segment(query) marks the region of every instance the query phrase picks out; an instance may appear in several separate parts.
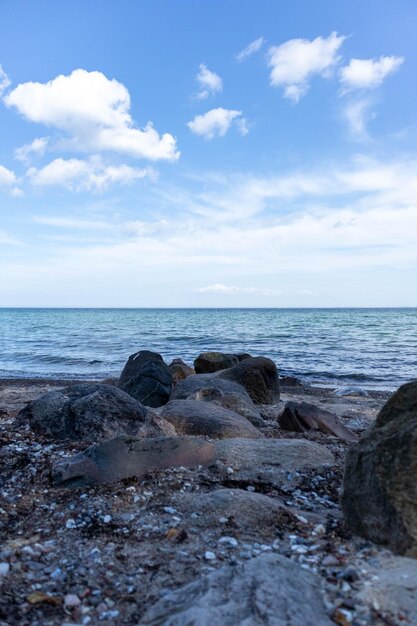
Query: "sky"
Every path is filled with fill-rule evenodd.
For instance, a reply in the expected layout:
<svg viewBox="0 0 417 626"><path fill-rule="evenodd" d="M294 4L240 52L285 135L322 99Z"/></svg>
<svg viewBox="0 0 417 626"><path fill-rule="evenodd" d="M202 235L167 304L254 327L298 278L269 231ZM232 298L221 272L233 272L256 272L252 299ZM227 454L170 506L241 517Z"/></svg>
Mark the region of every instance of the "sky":
<svg viewBox="0 0 417 626"><path fill-rule="evenodd" d="M0 307L272 307L417 306L417 3L413 0L315 0L73 0L69 2L0 0Z"/></svg>

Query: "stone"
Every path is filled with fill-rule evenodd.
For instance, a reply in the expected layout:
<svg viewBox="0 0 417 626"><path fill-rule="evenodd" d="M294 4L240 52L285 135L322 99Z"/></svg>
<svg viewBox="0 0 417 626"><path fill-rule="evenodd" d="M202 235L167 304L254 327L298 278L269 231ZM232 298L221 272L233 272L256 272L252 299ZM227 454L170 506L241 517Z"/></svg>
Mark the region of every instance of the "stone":
<svg viewBox="0 0 417 626"><path fill-rule="evenodd" d="M131 355L128 360L122 372L118 383L118 387L139 401L143 404L154 408L162 406L168 402L173 385L171 372L159 354L144 350Z"/></svg>
<svg viewBox="0 0 417 626"><path fill-rule="evenodd" d="M298 432L304 432L308 430L319 430L325 433L331 434L347 442L357 442L358 436L348 428L344 426L338 417L334 414L310 403L289 401L286 404L283 412L279 418L279 424L283 430Z"/></svg>
<svg viewBox="0 0 417 626"><path fill-rule="evenodd" d="M243 386L232 381L220 379L217 374L197 374L188 377L176 385L171 394L171 400L187 399L202 389L211 389L218 390L223 393L232 393L240 395L244 400L253 405L253 403L249 395Z"/></svg>
<svg viewBox="0 0 417 626"><path fill-rule="evenodd" d="M279 377L280 383L280 385L284 387L289 387L293 388L296 387L300 388L303 387L303 381L297 377L291 376L281 376Z"/></svg>
<svg viewBox="0 0 417 626"><path fill-rule="evenodd" d="M264 357L254 357L244 360L231 368L220 372L218 375L220 379L227 380L237 383L243 386L246 390L255 404L273 404L279 401L279 377L277 367L273 361Z"/></svg>
<svg viewBox="0 0 417 626"><path fill-rule="evenodd" d="M261 416L260 412L249 397L245 398L241 393L231 392L224 392L215 387L203 387L193 394L189 396L188 400L195 400L212 403L230 410L246 418L256 427L264 427L264 421Z"/></svg>
<svg viewBox="0 0 417 626"><path fill-rule="evenodd" d="M55 440L90 441L102 440L121 434L135 435L141 426L146 423L147 410L142 404L121 390L113 386L100 384L78 384L59 390L51 391L31 402L19 413L18 420L28 420L32 431Z"/></svg>
<svg viewBox="0 0 417 626"><path fill-rule="evenodd" d="M162 418L172 423L179 434L198 435L203 435L214 438L241 437L259 438L263 436L250 422L240 415L220 406L210 403L187 399L188 400L172 400L162 409L161 414Z"/></svg>
<svg viewBox="0 0 417 626"><path fill-rule="evenodd" d="M417 463L417 380L399 388L383 407L378 415L374 425L348 451L346 462L342 496L342 506L348 528L357 534L389 547L392 551L407 556L417 558L417 483L416 479Z"/></svg>
<svg viewBox="0 0 417 626"><path fill-rule="evenodd" d="M334 625L327 614L323 599L323 583L318 575L304 569L296 563L283 556L269 553L237 565L226 565L166 595L147 611L140 621L142 626L182 626L186 625L211 626L330 626Z"/></svg>
<svg viewBox="0 0 417 626"><path fill-rule="evenodd" d="M180 359L176 357L168 366L168 368L171 373L173 381L174 386L179 382L183 380L189 376L195 374L195 370Z"/></svg>
<svg viewBox="0 0 417 626"><path fill-rule="evenodd" d="M316 443L300 439L270 439L254 440L238 438L234 439L227 439L213 442L218 460L228 467L232 467L234 471L233 475L229 477L230 482L236 481L239 485L240 481L247 481L253 484L260 483L265 483L278 487L295 486L301 479L300 472L312 470L318 471L335 463L334 456L326 447Z"/></svg>
<svg viewBox="0 0 417 626"><path fill-rule="evenodd" d="M213 373L217 371L226 369L238 364L240 359L237 356L220 352L202 352L194 361L194 369L197 374L206 373Z"/></svg>
<svg viewBox="0 0 417 626"><path fill-rule="evenodd" d="M150 471L166 469L172 467L191 467L201 465L209 465L215 461L215 453L213 445L204 439L195 437L160 437L141 440L133 437L121 436L93 446L69 459L61 460L52 465L52 481L54 486L75 488L116 482L128 477L140 477Z"/></svg>

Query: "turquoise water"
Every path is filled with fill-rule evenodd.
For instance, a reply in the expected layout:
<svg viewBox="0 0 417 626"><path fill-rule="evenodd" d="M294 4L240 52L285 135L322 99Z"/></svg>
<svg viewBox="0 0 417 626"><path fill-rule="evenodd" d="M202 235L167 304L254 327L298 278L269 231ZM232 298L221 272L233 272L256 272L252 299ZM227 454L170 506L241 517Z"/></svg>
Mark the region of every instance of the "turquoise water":
<svg viewBox="0 0 417 626"><path fill-rule="evenodd" d="M282 374L296 375L312 383L340 386L345 384L369 388L392 389L407 381L417 378L417 309L0 309L0 377L99 378L118 374L130 353L143 349L159 352L168 361L177 356L191 363L201 351L247 352L267 356L276 362Z"/></svg>

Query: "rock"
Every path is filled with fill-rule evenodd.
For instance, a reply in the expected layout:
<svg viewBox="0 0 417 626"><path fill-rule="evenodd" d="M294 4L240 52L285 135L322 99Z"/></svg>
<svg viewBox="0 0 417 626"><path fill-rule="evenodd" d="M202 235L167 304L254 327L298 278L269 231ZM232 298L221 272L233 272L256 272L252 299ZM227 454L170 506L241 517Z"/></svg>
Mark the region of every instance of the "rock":
<svg viewBox="0 0 417 626"><path fill-rule="evenodd" d="M304 402L297 403L297 402L290 401L286 403L284 410L279 419L279 423L282 429L297 432L304 432L311 429L315 430L319 430L325 433L329 433L349 442L357 442L358 436L345 426L344 426L336 415L317 406Z"/></svg>
<svg viewBox="0 0 417 626"><path fill-rule="evenodd" d="M132 437L121 436L93 446L69 459L57 461L52 468L52 481L55 486L75 488L115 482L130 477L139 477L150 471L159 470L177 466L194 466L211 464L215 458L215 453L213 445L204 439L195 437L163 437L140 440Z"/></svg>
<svg viewBox="0 0 417 626"><path fill-rule="evenodd" d="M255 484L258 482L270 484L277 487L288 486L295 486L301 478L299 472L307 470L320 470L335 463L334 458L331 452L325 447L316 443L300 439L272 439L254 440L237 438L214 442L217 459L235 471L230 480L251 482Z"/></svg>
<svg viewBox="0 0 417 626"><path fill-rule="evenodd" d="M279 401L279 380L278 371L275 364L272 360L262 357L254 357L243 361L231 368L223 371L218 374L219 378L237 383L243 386L256 404L273 404Z"/></svg>
<svg viewBox="0 0 417 626"><path fill-rule="evenodd" d="M194 361L194 369L197 374L206 373L213 373L217 371L226 369L238 364L240 359L237 356L220 352L202 352Z"/></svg>
<svg viewBox="0 0 417 626"><path fill-rule="evenodd" d="M141 425L136 435L135 436L140 439L164 436L176 436L177 434L175 427L171 423L164 419L158 414L150 410L147 415L145 423Z"/></svg>
<svg viewBox="0 0 417 626"><path fill-rule="evenodd" d="M168 368L171 373L173 381L174 386L179 382L183 380L189 376L195 374L195 370L185 363L185 362L178 358L175 358L168 366Z"/></svg>
<svg viewBox="0 0 417 626"><path fill-rule="evenodd" d="M146 350L142 350L130 356L122 372L119 380L118 387L139 401L146 406L155 407L163 406L169 399L173 384L172 381L172 374L160 355Z"/></svg>
<svg viewBox="0 0 417 626"><path fill-rule="evenodd" d="M401 387L388 401L381 410L374 424L348 452L346 463L342 497L342 506L347 526L355 533L370 539L376 543L387 545L393 552L417 558L417 483L416 479L417 457L417 380Z"/></svg>
<svg viewBox="0 0 417 626"><path fill-rule="evenodd" d="M213 491L196 495L192 494L182 494L177 503L180 511L185 512L197 511L201 515L193 522L206 528L223 527L219 520L223 518L233 520L233 526L239 529L239 536L259 536L260 532L264 536L268 535L275 536L277 528L283 525L287 526L289 521L294 520L294 515L278 499L240 489L223 488Z"/></svg>
<svg viewBox="0 0 417 626"><path fill-rule="evenodd" d="M297 563L277 554L266 554L235 566L227 565L166 595L145 613L140 622L142 626L182 626L186 625L211 626L332 626L322 599L322 582L318 575L301 568Z"/></svg>
<svg viewBox="0 0 417 626"><path fill-rule="evenodd" d="M187 399L202 389L206 389L208 388L220 391L224 393L233 393L238 394L246 401L251 404L253 403L245 388L238 384L230 381L221 379L217 374L198 374L196 375L190 376L176 385L171 394L171 400Z"/></svg>
<svg viewBox="0 0 417 626"><path fill-rule="evenodd" d="M195 400L212 403L230 410L246 418L256 427L264 427L264 422L259 411L250 398L251 397L246 398L239 393L233 392L224 392L217 388L213 387L204 387L188 397L189 400Z"/></svg>
<svg viewBox="0 0 417 626"><path fill-rule="evenodd" d="M161 410L161 417L166 420L172 423L179 434L199 435L203 435L215 438L240 437L259 438L263 436L251 423L242 416L220 406L213 404L189 399L187 400L172 400Z"/></svg>
<svg viewBox="0 0 417 626"><path fill-rule="evenodd" d="M113 386L98 384L78 384L56 391L51 391L28 404L18 415L18 420L28 420L31 427L34 432L56 440L77 440L95 441L113 437L120 434L135 435L139 429L146 421L147 409L139 402L121 390Z"/></svg>
<svg viewBox="0 0 417 626"><path fill-rule="evenodd" d="M279 378L280 382L280 385L286 387L292 387L290 388L297 387L299 388L303 387L303 381L300 379L296 377L290 376L280 376Z"/></svg>

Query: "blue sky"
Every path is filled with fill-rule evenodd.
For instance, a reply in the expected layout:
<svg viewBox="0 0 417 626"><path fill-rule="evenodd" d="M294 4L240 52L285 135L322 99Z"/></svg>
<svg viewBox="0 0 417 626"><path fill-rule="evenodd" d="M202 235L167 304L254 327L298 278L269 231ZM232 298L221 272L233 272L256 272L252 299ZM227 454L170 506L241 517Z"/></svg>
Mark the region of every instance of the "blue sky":
<svg viewBox="0 0 417 626"><path fill-rule="evenodd" d="M413 1L325 1L185 0L34 2L1 1L0 6L0 306L417 306L417 127L416 121L417 72L417 4Z"/></svg>

